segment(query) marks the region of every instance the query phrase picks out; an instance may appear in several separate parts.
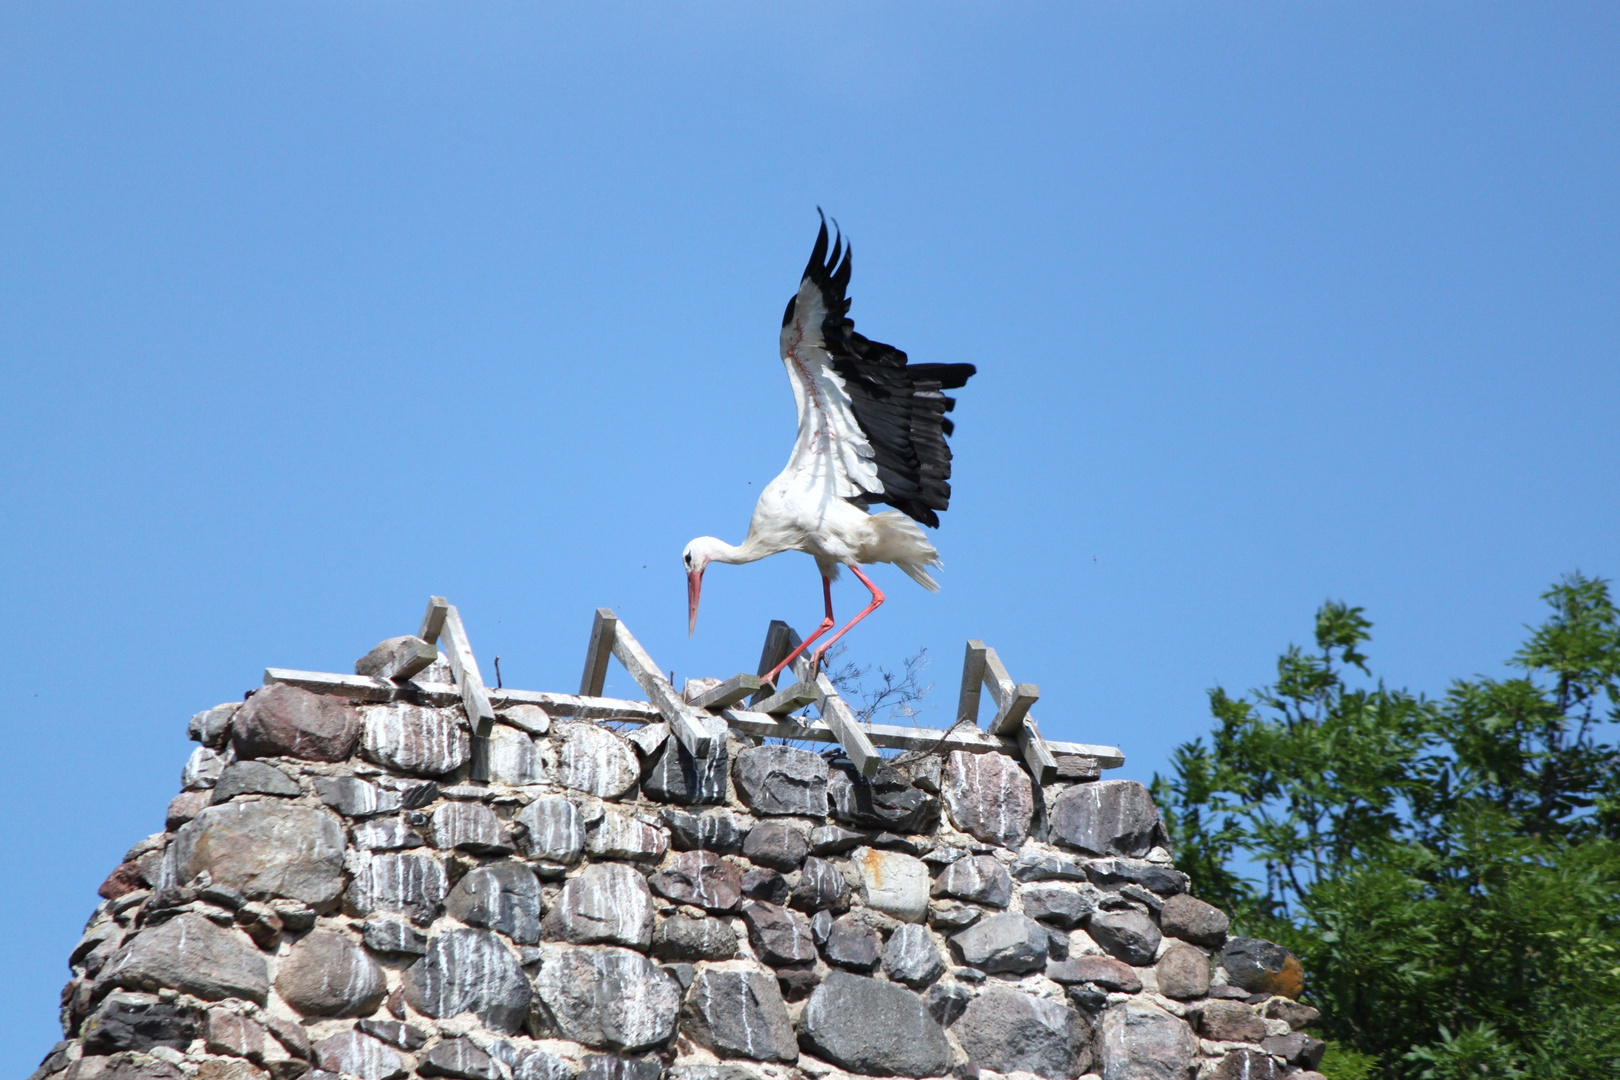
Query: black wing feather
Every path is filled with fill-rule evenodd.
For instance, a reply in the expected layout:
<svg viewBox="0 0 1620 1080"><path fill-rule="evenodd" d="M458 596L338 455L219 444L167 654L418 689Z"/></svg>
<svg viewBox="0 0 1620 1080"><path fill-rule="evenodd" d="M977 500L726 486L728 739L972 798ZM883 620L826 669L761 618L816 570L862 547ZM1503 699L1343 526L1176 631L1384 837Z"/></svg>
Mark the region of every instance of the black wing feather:
<svg viewBox="0 0 1620 1080"><path fill-rule="evenodd" d="M804 276L820 290L827 313L821 332L834 369L843 378L857 421L873 448L878 475L885 490L856 501L887 503L926 526L939 527L938 513L948 509L952 454L946 440L955 427L945 414L953 409L956 401L942 392L963 387L976 370L973 364L909 364L905 352L857 333L847 313L851 303L846 294L851 272L851 247L836 232L830 240L825 217Z"/></svg>

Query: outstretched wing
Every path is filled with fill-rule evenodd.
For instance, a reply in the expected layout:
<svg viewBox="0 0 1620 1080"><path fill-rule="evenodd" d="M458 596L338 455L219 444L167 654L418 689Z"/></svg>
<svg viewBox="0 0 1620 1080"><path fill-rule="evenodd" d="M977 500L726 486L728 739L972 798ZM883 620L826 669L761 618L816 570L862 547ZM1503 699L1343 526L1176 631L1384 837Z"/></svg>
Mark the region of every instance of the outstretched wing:
<svg viewBox="0 0 1620 1080"><path fill-rule="evenodd" d="M788 303L782 330L782 353L799 403L800 433L794 459L831 473L839 486L836 494L866 504L883 501L929 527L939 527L938 512L946 510L950 495L951 453L945 438L955 429L947 415L956 403L942 391L961 387L976 372L972 364L909 364L905 352L857 334L847 314L851 302L845 295L851 272L851 248L837 235L830 240L825 218L797 294Z"/></svg>

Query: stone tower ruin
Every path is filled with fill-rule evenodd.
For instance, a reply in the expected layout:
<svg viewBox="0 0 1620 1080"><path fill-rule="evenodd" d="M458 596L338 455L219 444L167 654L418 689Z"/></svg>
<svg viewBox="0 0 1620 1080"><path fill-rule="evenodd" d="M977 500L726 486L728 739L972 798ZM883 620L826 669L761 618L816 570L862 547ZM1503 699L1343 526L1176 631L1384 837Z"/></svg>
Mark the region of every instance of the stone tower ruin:
<svg viewBox="0 0 1620 1080"><path fill-rule="evenodd" d="M162 832L138 841L102 886L61 999L65 1040L50 1051L32 1080L389 1080L796 1080L835 1076L1164 1080L1319 1080L1298 962L1271 942L1229 937L1227 916L1187 893L1147 788L1102 777L1118 750L1044 741L1028 712L1039 691L1009 679L992 649L969 643L958 725L945 731L861 723L826 678L799 666L800 683L778 693L751 677L693 681L677 693L611 612L598 613L579 695L486 688L456 609L435 598L417 635L385 641L347 675L269 670L259 691L191 718L192 752ZM645 702L602 698L602 674L616 656L648 695ZM775 623L759 670L768 670L797 639ZM983 688L997 711L985 729L975 723Z"/></svg>

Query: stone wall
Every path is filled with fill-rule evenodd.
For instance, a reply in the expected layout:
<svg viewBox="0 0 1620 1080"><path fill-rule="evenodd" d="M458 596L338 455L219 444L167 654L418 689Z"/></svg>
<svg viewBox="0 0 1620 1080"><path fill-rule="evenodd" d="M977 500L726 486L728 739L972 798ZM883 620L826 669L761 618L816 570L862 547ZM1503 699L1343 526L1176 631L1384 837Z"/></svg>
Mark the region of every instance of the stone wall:
<svg viewBox="0 0 1620 1080"><path fill-rule="evenodd" d="M331 1080L330 1073L376 1080L413 1076L497 1080L757 1080L845 1074L918 1077L1034 1074L1044 1078L1310 1080L1322 1044L1298 1032L1316 1013L1296 1001L1303 979L1295 958L1268 942L1229 937L1226 915L1190 896L1165 847L1159 815L1140 783L1100 780L1035 789L1016 761L1001 754L898 757L868 784L839 756L727 735L712 761L693 760L663 728L564 721L529 705L506 710L488 743L474 746L461 708L358 704L278 684L192 718L196 741L163 832L139 841L104 883L62 996L66 1040L49 1053L34 1080ZM467 780L476 751L489 782Z"/></svg>

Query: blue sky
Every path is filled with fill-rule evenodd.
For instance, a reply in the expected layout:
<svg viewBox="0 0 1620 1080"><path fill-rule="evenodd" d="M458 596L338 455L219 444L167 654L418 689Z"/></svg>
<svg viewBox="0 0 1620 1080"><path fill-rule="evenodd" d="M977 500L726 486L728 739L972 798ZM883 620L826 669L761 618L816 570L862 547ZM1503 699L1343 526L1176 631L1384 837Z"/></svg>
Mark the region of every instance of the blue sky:
<svg viewBox="0 0 1620 1080"><path fill-rule="evenodd" d="M12 5L0 9L0 588L12 625L0 818L12 852L0 942L1 1072L24 1076L56 1038L55 996L97 884L176 792L189 714L255 686L265 665L343 670L380 638L413 630L430 592L458 603L480 656L499 656L509 686L573 689L594 607L611 606L679 677L751 670L769 618L813 625L820 611L814 564L796 554L709 573L697 637L686 640L680 549L698 533L740 540L757 491L786 461L794 420L775 335L824 205L853 238L856 326L922 360L978 364L957 410L955 498L936 539L947 563L937 597L880 567L891 602L850 640L856 661L890 665L926 646L944 720L966 637L982 637L1044 695L1036 713L1050 737L1119 744L1140 780L1207 725L1206 688L1255 686L1329 596L1367 606L1375 669L1391 683L1439 693L1451 678L1496 670L1540 613L1537 594L1563 572L1620 573L1619 240L1620 10L1601 4L482 5ZM861 593L847 580L834 599L853 614Z"/></svg>

